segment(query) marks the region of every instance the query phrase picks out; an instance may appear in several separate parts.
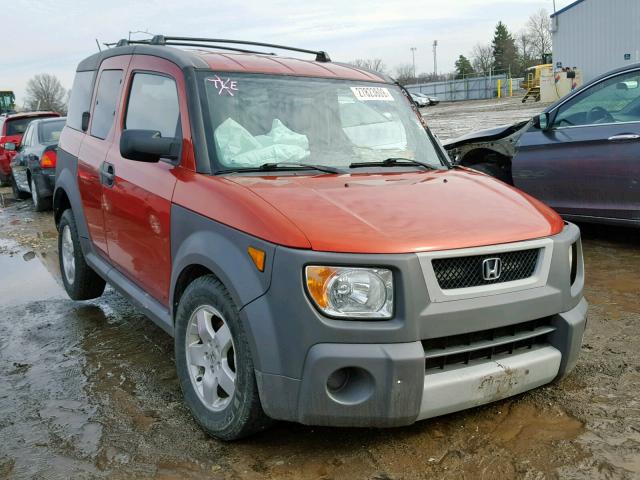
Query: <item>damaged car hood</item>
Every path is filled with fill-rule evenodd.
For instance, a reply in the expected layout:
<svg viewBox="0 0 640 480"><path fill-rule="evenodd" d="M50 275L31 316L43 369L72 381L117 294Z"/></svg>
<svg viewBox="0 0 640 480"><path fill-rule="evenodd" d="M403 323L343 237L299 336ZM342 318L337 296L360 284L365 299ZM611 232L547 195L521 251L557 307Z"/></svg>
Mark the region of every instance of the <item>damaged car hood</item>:
<svg viewBox="0 0 640 480"><path fill-rule="evenodd" d="M475 143L496 140L507 137L522 129L528 124L529 124L531 120L527 120L513 124L498 126L493 128L471 132L462 136L444 141L443 145L447 150L468 143Z"/></svg>
<svg viewBox="0 0 640 480"><path fill-rule="evenodd" d="M462 169L440 171L338 175L236 176L226 178L250 190L290 220L306 236L313 250L352 253L403 253L460 248L513 242L553 235L563 230L563 222L557 214L537 200L486 175Z"/></svg>

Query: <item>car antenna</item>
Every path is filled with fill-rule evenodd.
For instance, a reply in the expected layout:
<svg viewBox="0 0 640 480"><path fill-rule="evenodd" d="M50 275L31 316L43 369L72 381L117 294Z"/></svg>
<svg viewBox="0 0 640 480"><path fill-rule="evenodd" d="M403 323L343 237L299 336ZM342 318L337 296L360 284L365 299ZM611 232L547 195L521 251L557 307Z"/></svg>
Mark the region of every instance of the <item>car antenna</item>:
<svg viewBox="0 0 640 480"><path fill-rule="evenodd" d="M98 48L101 53L101 47L99 42L97 38L95 40Z"/></svg>

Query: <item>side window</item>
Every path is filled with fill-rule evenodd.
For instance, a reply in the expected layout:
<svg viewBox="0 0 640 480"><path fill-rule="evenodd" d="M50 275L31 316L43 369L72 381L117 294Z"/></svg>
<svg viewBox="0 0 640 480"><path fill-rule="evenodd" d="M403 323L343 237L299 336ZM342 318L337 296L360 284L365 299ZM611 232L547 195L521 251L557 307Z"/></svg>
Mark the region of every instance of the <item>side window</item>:
<svg viewBox="0 0 640 480"><path fill-rule="evenodd" d="M72 87L67 116L67 125L76 130L81 130L82 112L89 111L93 87L93 82L96 71L85 71L76 73Z"/></svg>
<svg viewBox="0 0 640 480"><path fill-rule="evenodd" d="M119 97L123 74L123 70L104 70L101 74L96 95L96 100L91 123L91 135L104 140L108 135L114 123L115 113L117 102Z"/></svg>
<svg viewBox="0 0 640 480"><path fill-rule="evenodd" d="M640 72L636 71L613 77L597 84L578 95L573 99L561 106L554 122L554 127L562 127L640 121Z"/></svg>
<svg viewBox="0 0 640 480"><path fill-rule="evenodd" d="M139 129L160 131L162 137L174 138L180 135L179 105L177 88L174 80L165 76L146 73L138 73L134 75L129 97L125 122L125 129Z"/></svg>

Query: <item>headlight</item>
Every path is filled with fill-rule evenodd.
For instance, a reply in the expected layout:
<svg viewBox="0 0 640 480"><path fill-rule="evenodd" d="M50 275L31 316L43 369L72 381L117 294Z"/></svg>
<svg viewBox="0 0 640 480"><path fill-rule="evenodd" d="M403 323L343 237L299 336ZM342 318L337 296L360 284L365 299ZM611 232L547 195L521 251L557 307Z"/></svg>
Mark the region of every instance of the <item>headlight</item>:
<svg viewBox="0 0 640 480"><path fill-rule="evenodd" d="M316 305L321 311L329 316L343 318L360 318L387 319L393 317L393 278L391 270L380 268L335 267L324 266L307 266L305 272L308 293Z"/></svg>

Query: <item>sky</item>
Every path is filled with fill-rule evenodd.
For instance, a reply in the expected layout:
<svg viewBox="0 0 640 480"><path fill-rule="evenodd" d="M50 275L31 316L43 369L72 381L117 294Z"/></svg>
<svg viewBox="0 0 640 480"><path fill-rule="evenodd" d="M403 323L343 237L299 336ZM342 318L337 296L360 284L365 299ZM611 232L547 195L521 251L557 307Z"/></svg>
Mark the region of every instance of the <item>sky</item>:
<svg viewBox="0 0 640 480"><path fill-rule="evenodd" d="M38 73L56 74L66 88L70 88L77 63L97 51L96 38L101 43L128 37L130 31L145 31L177 36L198 36L253 40L327 51L334 61L348 61L358 58L381 58L392 73L398 65L412 63L411 47L416 47L415 60L417 73L433 71L433 40L438 40L438 69L440 73L453 71L455 61L460 54L469 55L475 43L490 43L496 23L501 19L513 33L522 29L529 15L542 8L553 12L553 0L323 0L319 1L271 0L207 0L112 0L105 2L89 0L3 0L3 26L4 41L0 45L0 89L11 89L16 93L18 106L22 106L27 80ZM569 4L573 0L555 0L557 10ZM133 34L132 38L149 38L143 34Z"/></svg>

